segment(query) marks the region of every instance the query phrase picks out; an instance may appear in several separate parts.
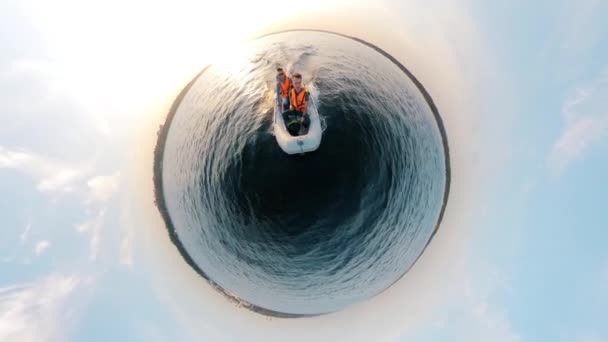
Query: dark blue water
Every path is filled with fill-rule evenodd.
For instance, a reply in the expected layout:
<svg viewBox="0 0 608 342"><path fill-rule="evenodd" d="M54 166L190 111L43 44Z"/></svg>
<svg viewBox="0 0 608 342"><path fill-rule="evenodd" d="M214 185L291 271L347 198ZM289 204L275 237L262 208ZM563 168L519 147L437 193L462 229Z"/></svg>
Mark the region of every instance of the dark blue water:
<svg viewBox="0 0 608 342"><path fill-rule="evenodd" d="M211 282L242 302L279 313L310 315L335 311L378 294L399 279L412 265L425 248L435 229L441 212L446 184L446 164L441 134L432 111L417 87L399 67L380 53L354 40L329 33L299 31L275 34L258 39L224 65L212 65L196 79L176 109L165 144L162 176L164 199L180 247ZM289 156L280 149L272 133L272 112L275 68L281 66L303 73L303 81L312 90L314 106L324 120L325 129L320 149L303 156Z"/></svg>

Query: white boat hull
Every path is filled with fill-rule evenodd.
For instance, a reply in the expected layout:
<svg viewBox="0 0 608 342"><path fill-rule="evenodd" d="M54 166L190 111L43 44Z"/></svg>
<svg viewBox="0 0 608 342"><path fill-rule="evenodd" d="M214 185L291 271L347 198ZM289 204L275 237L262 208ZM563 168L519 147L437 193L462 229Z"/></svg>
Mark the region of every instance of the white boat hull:
<svg viewBox="0 0 608 342"><path fill-rule="evenodd" d="M303 154L309 152L315 151L320 145L322 134L322 128L318 112L314 110L309 111L310 123L308 131L305 135L293 136L288 132L280 110L280 106L275 104L273 127L274 134L279 145L284 152L291 155L296 154Z"/></svg>

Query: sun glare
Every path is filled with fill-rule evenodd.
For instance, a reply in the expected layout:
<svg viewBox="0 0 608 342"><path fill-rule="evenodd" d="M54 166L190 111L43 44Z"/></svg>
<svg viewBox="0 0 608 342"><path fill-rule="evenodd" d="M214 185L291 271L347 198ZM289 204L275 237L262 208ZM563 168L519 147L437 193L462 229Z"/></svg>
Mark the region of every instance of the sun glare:
<svg viewBox="0 0 608 342"><path fill-rule="evenodd" d="M56 73L62 75L62 80L69 88L72 96L88 108L87 113L103 112L106 117L113 115L124 117L124 110L120 114L112 108L100 108L99 101L114 107L128 108L129 115L137 115L146 112L145 107L151 106L156 99L173 96L180 87L207 64L214 63L231 74L235 60L243 56L241 43L257 35L261 28L273 21L268 1L238 3L223 1L212 2L178 1L161 5L142 1L120 2L116 0L110 0L95 6L85 5L76 1L61 0L51 3L40 1L26 1L21 5L30 18L44 42ZM69 13L80 13L76 17Z"/></svg>

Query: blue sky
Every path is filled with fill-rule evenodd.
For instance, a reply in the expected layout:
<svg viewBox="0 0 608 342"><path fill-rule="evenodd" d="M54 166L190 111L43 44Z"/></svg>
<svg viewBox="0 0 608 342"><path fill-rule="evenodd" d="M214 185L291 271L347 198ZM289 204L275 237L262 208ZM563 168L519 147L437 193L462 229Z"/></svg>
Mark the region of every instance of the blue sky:
<svg viewBox="0 0 608 342"><path fill-rule="evenodd" d="M235 2L159 4L110 1L96 6L65 0L52 3L8 0L0 3L0 151L0 213L3 219L0 243L0 341L195 340L337 340L386 341L608 341L605 319L608 302L608 265L606 200L608 164L608 4L597 1L529 2L515 1L498 5L471 0L454 5L433 1L348 2L350 12L338 21L321 20L347 5L345 1L310 1L301 16L272 23L271 3L242 4L238 12ZM339 314L299 321L268 320L228 304L190 273L166 238L151 201L150 157L156 129L176 89L206 62L219 58L230 42L272 28L301 26L337 30L371 40L402 60L429 89L445 119L453 157L453 188L442 230L411 273L383 295ZM222 22L225 13L240 23L213 35L205 32Z"/></svg>

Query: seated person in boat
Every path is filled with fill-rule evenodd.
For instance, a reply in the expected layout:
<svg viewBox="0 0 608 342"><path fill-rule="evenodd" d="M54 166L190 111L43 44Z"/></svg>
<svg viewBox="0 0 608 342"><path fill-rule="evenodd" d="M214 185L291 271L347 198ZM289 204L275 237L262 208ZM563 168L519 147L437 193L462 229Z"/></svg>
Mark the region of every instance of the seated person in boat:
<svg viewBox="0 0 608 342"><path fill-rule="evenodd" d="M291 80L287 75L285 71L281 68L277 68L276 85L276 97L277 103L281 106L281 110L284 111L289 108L289 92L292 86Z"/></svg>
<svg viewBox="0 0 608 342"><path fill-rule="evenodd" d="M307 106L309 99L309 92L302 85L302 75L296 72L293 76L293 86L290 91L289 102L290 102L289 111L284 112L283 116L288 130L291 135L299 135L309 127L310 123L310 119L307 110Z"/></svg>

